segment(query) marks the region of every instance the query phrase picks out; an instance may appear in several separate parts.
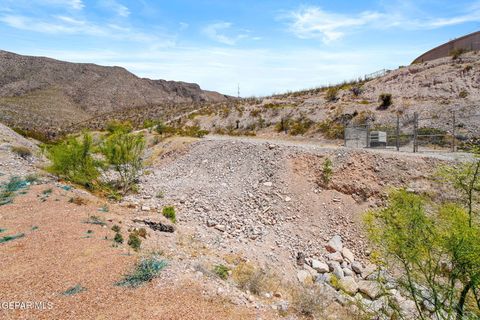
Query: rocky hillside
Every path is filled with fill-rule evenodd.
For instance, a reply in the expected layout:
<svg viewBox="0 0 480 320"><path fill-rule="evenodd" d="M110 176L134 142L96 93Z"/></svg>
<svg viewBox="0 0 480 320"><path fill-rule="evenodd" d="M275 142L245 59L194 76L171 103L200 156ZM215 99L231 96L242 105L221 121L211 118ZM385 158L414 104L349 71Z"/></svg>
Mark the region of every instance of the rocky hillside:
<svg viewBox="0 0 480 320"><path fill-rule="evenodd" d="M452 132L452 124L453 110L456 115L456 133L465 136L480 136L480 107L478 103L480 96L480 53L467 53L455 59L449 57L401 68L388 72L385 76L371 80L343 84L330 88L320 88L255 99L244 100L242 104L234 108L205 112L194 119L206 129L219 132L271 134L283 119L291 122L290 134L331 138L336 136L335 128L342 132L341 126L349 124L363 125L368 121L371 125L395 128L397 114L401 115L400 123L403 133L410 134L412 130L413 115L416 111L420 117L419 128L434 128L446 133ZM380 107L379 96L384 93L391 95L391 105Z"/></svg>
<svg viewBox="0 0 480 320"><path fill-rule="evenodd" d="M179 103L227 101L227 97L218 93L203 90L196 84L190 83L140 78L121 67L108 67L91 64L70 63L42 57L24 56L0 50L0 121L12 126L30 129L44 130L88 119L95 115L141 106Z"/></svg>

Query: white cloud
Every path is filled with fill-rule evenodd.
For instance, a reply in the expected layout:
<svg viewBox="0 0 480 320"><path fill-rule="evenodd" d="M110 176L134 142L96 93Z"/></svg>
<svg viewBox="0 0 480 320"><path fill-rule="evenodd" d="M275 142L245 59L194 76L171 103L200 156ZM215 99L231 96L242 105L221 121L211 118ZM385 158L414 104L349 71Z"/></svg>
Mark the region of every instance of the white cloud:
<svg viewBox="0 0 480 320"><path fill-rule="evenodd" d="M154 35L141 32L131 28L109 23L107 24L98 24L91 21L78 19L68 16L63 15L51 17L48 20L44 19L39 19L21 15L11 15L6 15L0 16L0 21L9 26L17 29L41 33L52 34L87 35L97 37L105 37L117 40L122 40L138 42L155 43L162 43L163 46L170 46L174 44L173 38L167 36L161 37Z"/></svg>
<svg viewBox="0 0 480 320"><path fill-rule="evenodd" d="M182 31L185 30L189 28L189 24L184 22L180 22L179 24L179 28L181 32Z"/></svg>
<svg viewBox="0 0 480 320"><path fill-rule="evenodd" d="M318 7L306 7L292 12L287 16L291 21L289 28L294 34L303 39L315 38L319 38L326 43L342 38L346 32L350 31L354 28L364 26L377 20L383 16L379 13L375 12L363 12L357 15L349 16L325 11Z"/></svg>
<svg viewBox="0 0 480 320"><path fill-rule="evenodd" d="M417 18L411 6L404 7L400 10L395 11L391 6L389 11L365 11L355 14L343 14L325 11L321 7L303 7L283 15L279 18L289 21L287 29L301 39L319 39L328 44L345 36L359 30L379 30L389 28L399 28L411 30L429 29L433 29L462 24L470 22L476 22L480 20L480 6L472 6L450 17L443 17ZM406 8L409 8L410 14Z"/></svg>
<svg viewBox="0 0 480 320"><path fill-rule="evenodd" d="M217 22L219 23L214 23L206 26L202 31L206 36L215 41L224 44L232 46L236 44L239 40L249 37L245 34L229 35L228 36L226 32L231 29L233 23L227 22Z"/></svg>
<svg viewBox="0 0 480 320"><path fill-rule="evenodd" d="M129 8L115 0L103 0L101 3L102 6L113 11L115 14L121 17L127 17L129 16L131 12L130 12Z"/></svg>

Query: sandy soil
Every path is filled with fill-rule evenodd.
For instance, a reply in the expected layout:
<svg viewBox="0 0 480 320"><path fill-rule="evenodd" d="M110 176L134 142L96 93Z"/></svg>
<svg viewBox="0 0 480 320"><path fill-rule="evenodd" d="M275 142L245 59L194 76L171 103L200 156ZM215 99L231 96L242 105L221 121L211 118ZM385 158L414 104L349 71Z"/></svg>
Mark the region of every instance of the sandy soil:
<svg viewBox="0 0 480 320"><path fill-rule="evenodd" d="M0 299L2 303L13 301L24 302L31 301L51 304L52 308L48 310L10 310L0 309L0 318L5 319L216 319L253 319L258 316L254 310L234 306L221 298L206 297L201 287L201 282L193 282L187 278L164 284L161 277L135 290L114 285L124 274L132 269L139 256L135 254L128 255L126 249L112 247L113 232L109 229L113 223L123 221L130 215L128 209L109 205L109 213L98 212L103 203L90 195L81 195L89 200L89 204L80 206L68 202L71 197L80 191L67 191L52 185L39 185L31 187L27 194L17 196L12 204L0 207L0 227L5 230L1 236L25 233L24 237L0 245L0 258L2 262L0 270ZM111 221L108 228L84 223L89 214L100 216ZM78 284L87 290L68 297L62 293ZM41 199L43 190L53 188L53 192L43 203ZM87 230L94 231L88 238Z"/></svg>

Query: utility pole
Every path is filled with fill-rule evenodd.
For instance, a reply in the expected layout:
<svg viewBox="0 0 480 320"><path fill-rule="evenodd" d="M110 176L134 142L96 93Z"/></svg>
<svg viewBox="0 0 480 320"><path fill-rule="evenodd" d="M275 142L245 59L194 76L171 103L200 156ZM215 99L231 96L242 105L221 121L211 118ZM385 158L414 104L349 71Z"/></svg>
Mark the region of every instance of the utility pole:
<svg viewBox="0 0 480 320"><path fill-rule="evenodd" d="M237 89L237 97L240 98L240 86L238 82Z"/></svg>

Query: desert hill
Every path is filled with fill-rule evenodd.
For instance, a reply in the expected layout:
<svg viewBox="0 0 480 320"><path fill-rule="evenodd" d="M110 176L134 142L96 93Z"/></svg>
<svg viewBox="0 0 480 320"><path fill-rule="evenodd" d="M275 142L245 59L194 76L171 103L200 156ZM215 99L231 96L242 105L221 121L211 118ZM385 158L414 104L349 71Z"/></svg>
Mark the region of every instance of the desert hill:
<svg viewBox="0 0 480 320"><path fill-rule="evenodd" d="M8 125L28 129L44 130L66 125L88 119L96 115L140 106L179 103L190 103L224 101L227 97L218 93L203 90L196 84L190 83L140 78L121 67L108 67L91 64L65 62L43 57L25 56L0 50L0 120Z"/></svg>

